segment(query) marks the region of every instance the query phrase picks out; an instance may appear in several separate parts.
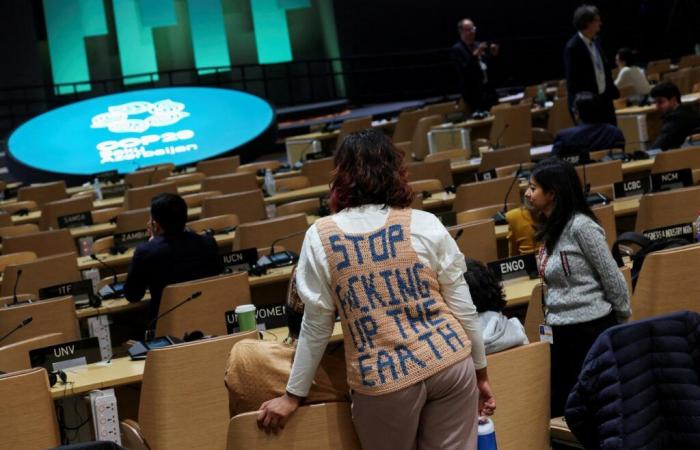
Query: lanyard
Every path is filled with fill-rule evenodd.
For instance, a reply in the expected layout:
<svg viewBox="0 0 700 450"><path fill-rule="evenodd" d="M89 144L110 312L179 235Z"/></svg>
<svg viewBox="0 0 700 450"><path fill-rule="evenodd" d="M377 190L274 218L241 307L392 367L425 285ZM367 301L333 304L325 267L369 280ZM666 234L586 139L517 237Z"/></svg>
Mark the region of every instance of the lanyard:
<svg viewBox="0 0 700 450"><path fill-rule="evenodd" d="M541 295L541 305L543 313L545 323L547 322L546 317L547 319L548 309L545 302L545 285L544 280L545 270L548 260L549 256L547 254L546 249L543 244L540 248L538 258L538 271L540 279Z"/></svg>

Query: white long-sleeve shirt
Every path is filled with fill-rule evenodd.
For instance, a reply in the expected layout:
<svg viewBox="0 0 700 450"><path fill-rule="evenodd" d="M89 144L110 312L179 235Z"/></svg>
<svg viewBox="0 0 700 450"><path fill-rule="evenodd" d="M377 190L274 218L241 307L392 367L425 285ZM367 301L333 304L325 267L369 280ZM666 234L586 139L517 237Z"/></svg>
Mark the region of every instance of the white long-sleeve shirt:
<svg viewBox="0 0 700 450"><path fill-rule="evenodd" d="M305 310L294 362L287 387L288 392L303 397L307 395L320 360L333 330L336 314L336 310L331 289L331 277L325 252L316 227L312 225L306 233L296 273L297 289L300 297L305 304ZM486 358L478 315L463 275L466 270L465 260L456 243L438 219L433 214L413 209L411 216L411 243L421 262L434 270L437 274L442 296L450 310L463 327L472 344L472 358L476 369L486 367ZM333 220L345 233L366 233L384 226L390 209L375 205L365 205L360 207L346 209L333 216Z"/></svg>

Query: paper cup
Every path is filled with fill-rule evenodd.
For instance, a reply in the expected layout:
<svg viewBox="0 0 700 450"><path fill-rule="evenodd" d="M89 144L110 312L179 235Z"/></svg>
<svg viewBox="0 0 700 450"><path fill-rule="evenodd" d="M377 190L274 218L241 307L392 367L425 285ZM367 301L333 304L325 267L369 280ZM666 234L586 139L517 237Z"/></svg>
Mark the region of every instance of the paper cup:
<svg viewBox="0 0 700 450"><path fill-rule="evenodd" d="M240 332L241 331L247 331L256 330L256 307L251 304L239 305L241 306L236 307L235 312Z"/></svg>

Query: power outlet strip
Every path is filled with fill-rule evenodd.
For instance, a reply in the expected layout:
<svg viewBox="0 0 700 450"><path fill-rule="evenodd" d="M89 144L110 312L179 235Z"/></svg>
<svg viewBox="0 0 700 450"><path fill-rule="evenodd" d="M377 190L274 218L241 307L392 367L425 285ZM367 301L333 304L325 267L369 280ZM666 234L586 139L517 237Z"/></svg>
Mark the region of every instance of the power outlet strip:
<svg viewBox="0 0 700 450"><path fill-rule="evenodd" d="M121 446L121 440L119 422L116 397L113 389L108 389L103 391L94 391L90 393L93 416L94 431L96 440L105 441L111 441Z"/></svg>
<svg viewBox="0 0 700 450"><path fill-rule="evenodd" d="M111 340L109 325L109 319L107 315L100 315L98 316L88 318L88 323L89 333L91 337L96 337L98 338L101 355L101 359L104 361L111 360L113 355L112 351Z"/></svg>

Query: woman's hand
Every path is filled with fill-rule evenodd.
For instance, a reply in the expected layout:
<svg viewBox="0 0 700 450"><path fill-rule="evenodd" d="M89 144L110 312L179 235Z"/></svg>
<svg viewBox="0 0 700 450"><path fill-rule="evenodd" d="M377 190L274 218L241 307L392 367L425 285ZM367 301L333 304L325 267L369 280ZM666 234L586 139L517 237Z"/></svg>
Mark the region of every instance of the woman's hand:
<svg viewBox="0 0 700 450"><path fill-rule="evenodd" d="M489 383L486 368L476 370L477 378L477 386L479 393L479 416L489 416L494 414L496 407L495 397Z"/></svg>
<svg viewBox="0 0 700 450"><path fill-rule="evenodd" d="M277 433L280 429L283 429L286 423L299 406L301 402L301 398L286 392L284 395L265 402L261 406L258 411L257 423L259 427L268 433L271 432Z"/></svg>

